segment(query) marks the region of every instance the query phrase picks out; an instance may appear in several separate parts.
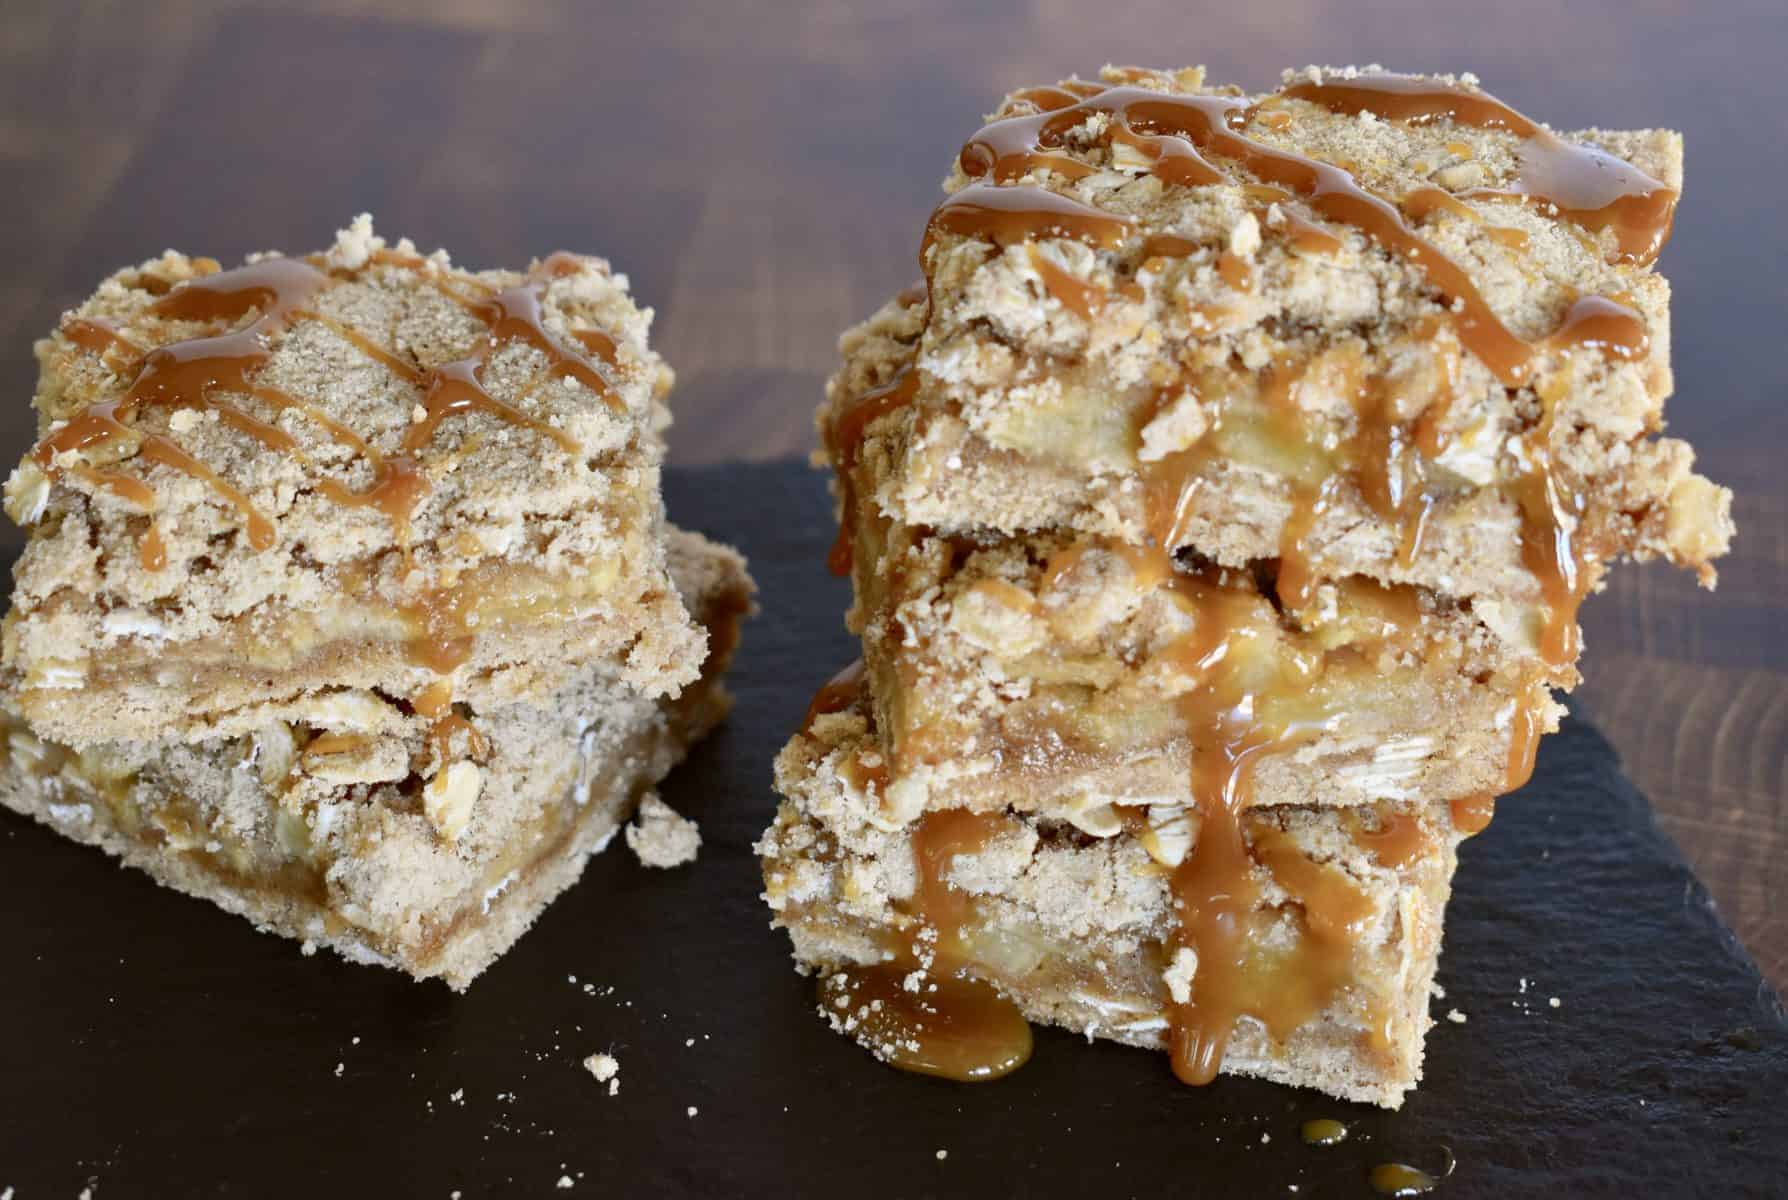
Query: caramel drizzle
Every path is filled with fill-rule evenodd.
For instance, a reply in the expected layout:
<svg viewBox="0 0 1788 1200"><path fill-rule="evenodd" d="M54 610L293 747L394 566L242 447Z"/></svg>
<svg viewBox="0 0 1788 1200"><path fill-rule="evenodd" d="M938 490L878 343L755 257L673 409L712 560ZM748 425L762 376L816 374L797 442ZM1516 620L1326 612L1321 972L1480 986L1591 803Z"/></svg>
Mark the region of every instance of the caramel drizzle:
<svg viewBox="0 0 1788 1200"><path fill-rule="evenodd" d="M1486 795L1453 799L1449 804L1451 819L1456 829L1468 836L1478 834L1488 827L1494 815L1495 797Z"/></svg>
<svg viewBox="0 0 1788 1200"><path fill-rule="evenodd" d="M149 313L166 320L231 323L258 312L254 320L234 331L177 342L145 353L108 321L73 317L62 324L63 336L112 366L115 352L129 353L134 377L123 398L95 403L38 443L32 454L51 477L59 474L58 455L116 444L202 480L242 512L251 545L260 551L272 547L273 528L242 492L166 438L132 428L129 418L146 405L208 411L273 450L296 453L297 441L288 433L214 397L217 392L249 395L279 409L297 409L323 425L334 439L367 458L375 468L375 485L357 494L334 480L324 480L320 491L340 504L379 506L402 534L428 483L414 455L430 443L443 419L479 410L547 436L573 455L580 449L570 435L495 398L483 387L481 371L488 358L502 346L519 341L545 354L553 377L572 379L595 392L613 409L623 401L589 359L561 344L542 324L541 298L546 280L578 267L574 255L546 259L529 282L476 300L442 288L488 326L488 334L471 355L427 372L340 322L312 310L311 301L339 281L303 259L274 258L183 282L149 306ZM255 380L272 356L272 340L302 319L319 322L406 381L424 388L425 419L406 430L400 457L385 461L362 439L317 409ZM154 494L134 476L82 465L80 475L150 509ZM583 330L577 340L606 362L615 363L615 344L604 334ZM424 260L389 255L383 261L418 269Z"/></svg>
<svg viewBox="0 0 1788 1200"><path fill-rule="evenodd" d="M828 680L812 697L802 725L802 732L810 732L820 716L843 712L857 703L865 684L865 662L860 656Z"/></svg>
<svg viewBox="0 0 1788 1200"><path fill-rule="evenodd" d="M1241 664L1255 598L1247 591L1216 586L1195 576L1173 573L1168 580L1196 625L1167 655L1192 682L1175 701L1191 747L1191 803L1200 816L1197 838L1170 879L1178 919L1169 944L1196 954L1197 969L1190 1000L1168 1003L1171 1059L1176 1076L1190 1084L1205 1084L1216 1076L1236 1021L1246 1014L1259 1020L1281 1041L1322 1010L1351 977L1353 949L1361 923L1370 915L1370 903L1346 875L1312 860L1271 826L1244 829L1243 813L1252 803L1253 773L1260 759L1288 750L1317 733L1322 725L1267 715L1263 710L1277 694L1293 694L1305 681L1306 665L1295 656L1277 662L1266 679ZM1280 956L1262 952L1258 926L1276 918L1265 906L1257 862L1293 897L1298 908L1282 918L1296 922L1294 948Z"/></svg>
<svg viewBox="0 0 1788 1200"><path fill-rule="evenodd" d="M548 281L580 269L581 258L559 253L542 262L523 285L498 290L471 279L464 282L483 294L469 296L437 282L436 287L485 324L488 330L469 355L427 371L313 307L313 300L341 281L303 259L274 258L183 282L148 306L161 319L211 323L255 319L230 332L179 341L145 353L109 321L73 317L62 324L62 334L116 371L115 355L129 354L132 380L123 397L93 404L39 442L31 453L52 479L62 472L59 455L118 447L120 460L134 453L203 481L241 513L251 547L266 551L275 541L273 526L240 490L164 436L143 433L129 422L138 409L151 406L205 410L272 450L301 455L296 437L215 397L220 393L246 394L279 411L295 410L321 425L337 443L348 447L374 469L372 486L360 492L335 479L322 479L317 491L339 505L380 509L408 553L412 517L431 487L421 457L446 419L479 411L543 435L574 456L582 449L568 433L495 397L483 385L483 370L494 353L512 343L526 344L546 356L550 377L572 380L596 393L613 410L625 404L589 356L566 346L545 328L541 301ZM423 419L406 428L397 455L381 456L367 441L319 409L256 380L273 354L273 340L304 319L323 325L405 381L423 389ZM474 598L445 588L405 608L423 630L411 647L414 659L441 674L468 659L473 644L468 622ZM153 490L137 476L76 462L75 475L152 513L158 505ZM585 330L572 335L587 353L615 366L616 343L601 331ZM166 545L152 524L139 551L145 568L159 570L166 562ZM388 252L374 257L381 264L421 271L426 260Z"/></svg>
<svg viewBox="0 0 1788 1200"><path fill-rule="evenodd" d="M910 362L900 368L888 382L857 397L835 414L826 431L828 449L841 488L841 512L838 533L826 559L832 575L843 576L850 574L854 545L852 516L857 502L853 482L867 427L883 416L910 404L918 392L921 376L914 363Z"/></svg>
<svg viewBox="0 0 1788 1200"><path fill-rule="evenodd" d="M1009 246L1041 238L1072 238L1112 251L1130 245L1134 223L1021 180L1037 172L1071 181L1093 173L1069 135L1097 113L1108 117L1098 139L1137 150L1163 182L1199 187L1231 180L1206 154L1232 163L1265 185L1250 184L1258 199L1301 198L1320 218L1355 229L1423 272L1462 344L1508 387L1528 385L1540 356L1584 347L1626 360L1649 352L1645 323L1632 310L1602 296L1579 299L1547 338L1526 342L1505 327L1464 270L1416 232L1409 221L1470 208L1421 193L1404 199L1412 214L1361 187L1347 169L1268 146L1245 134L1262 107L1227 96L1193 96L1076 81L1017 94L1038 111L994 120L963 146L958 163L973 180L935 210L919 250L930 302L936 239L942 232ZM1174 653L1199 680L1178 702L1193 750L1191 796L1202 818L1199 837L1171 881L1180 911L1175 943L1198 954L1194 1000L1169 1006L1174 1070L1187 1083L1214 1078L1236 1019L1252 1013L1282 1039L1347 984L1352 928L1364 916L1358 891L1281 846L1249 846L1241 824L1258 759L1290 747L1311 731L1258 719L1262 689L1229 668L1235 626L1220 592L1194 598L1198 627ZM1341 85L1294 84L1276 97L1412 120L1449 119L1509 130L1523 139L1521 179L1505 193L1474 193L1472 198L1519 198L1547 205L1589 229L1613 229L1621 261L1649 263L1668 235L1675 194L1617 159L1564 142L1483 94L1397 77L1368 77ZM1380 515L1402 525L1404 561L1418 554L1430 506L1426 462L1446 448L1437 411L1412 424L1391 420L1381 382L1363 379L1355 390L1358 432L1334 456L1322 485L1300 489L1281 544L1280 595L1293 610L1310 600L1315 583L1307 542L1316 521L1348 481ZM1548 609L1542 656L1555 667L1575 657L1575 609L1590 581L1586 551L1574 535L1583 507L1555 475L1547 448L1554 403L1545 402L1545 419L1522 443L1529 470L1514 490L1523 515L1523 559L1541 581ZM1155 560L1155 574L1188 589L1169 558L1203 477L1200 449L1168 456L1147 478L1150 544L1136 551ZM865 426L914 397L919 374L910 363L894 380L841 409L826 435L844 487L845 514L831 565L849 569L850 477ZM1297 969L1276 972L1261 961L1245 930L1261 898L1253 869L1257 857L1304 906ZM1511 787L1530 771L1545 686L1536 676L1533 701L1517 712L1508 768ZM1326 254L1342 249L1335 236L1289 210L1295 249ZM1288 399L1299 369L1289 365L1267 385L1281 424L1302 425ZM1387 863L1420 853L1403 829L1386 827L1374 848ZM1142 242L1142 260L1184 255L1196 246L1158 233ZM1069 308L1089 300L1045 273L1045 286ZM1519 249L1524 237L1492 234Z"/></svg>
<svg viewBox="0 0 1788 1200"><path fill-rule="evenodd" d="M1382 118L1420 124L1447 119L1457 124L1507 131L1524 140L1519 152L1522 167L1515 183L1506 190L1478 189L1465 194L1474 198L1519 199L1555 209L1559 214L1590 230L1614 232L1618 261L1644 266L1655 260L1670 235L1678 193L1624 161L1598 149L1567 142L1488 93L1443 86L1415 77L1381 73L1293 84L1280 94L1314 103L1334 112L1353 116L1367 110Z"/></svg>
<svg viewBox="0 0 1788 1200"><path fill-rule="evenodd" d="M963 1082L980 1082L1000 1078L1028 1062L1033 1047L1030 1026L1016 1006L967 968L973 956L961 934L975 919L972 899L949 882L949 874L957 857L982 851L1011 826L1006 815L951 809L929 812L914 825L911 840L919 880L913 895L900 906L913 923L883 963L848 967L820 980L819 1003L830 1011L860 1015L856 1037L896 1068ZM906 982L917 973L914 987Z"/></svg>

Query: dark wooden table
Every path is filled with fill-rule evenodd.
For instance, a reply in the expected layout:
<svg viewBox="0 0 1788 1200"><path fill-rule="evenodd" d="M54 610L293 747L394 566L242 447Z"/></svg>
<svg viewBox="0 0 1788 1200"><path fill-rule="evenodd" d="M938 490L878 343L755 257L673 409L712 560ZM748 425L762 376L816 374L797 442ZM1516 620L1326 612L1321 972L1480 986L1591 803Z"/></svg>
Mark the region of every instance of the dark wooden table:
<svg viewBox="0 0 1788 1200"><path fill-rule="evenodd" d="M1663 267L1676 286L1674 431L1697 443L1706 472L1735 488L1741 537L1711 598L1665 568L1626 567L1588 608L1583 709L1604 728L1774 983L1788 979L1788 636L1788 293L1785 289L1788 114L1788 16L1780 0L1668 3L1651 0L1432 0L1364 5L1278 0L1226 4L894 1L858 4L365 0L137 4L123 0L11 0L0 23L0 356L0 458L11 460L30 439L31 343L108 271L172 246L229 260L256 248L314 249L356 211L472 265L513 264L560 247L610 255L658 313L656 343L680 373L673 459L682 463L801 454L838 331L914 277L918 234L954 148L1007 87L1119 62L1209 65L1214 78L1264 88L1288 65L1379 61L1395 69L1473 70L1502 98L1557 126L1674 126L1687 134L1689 187Z"/></svg>

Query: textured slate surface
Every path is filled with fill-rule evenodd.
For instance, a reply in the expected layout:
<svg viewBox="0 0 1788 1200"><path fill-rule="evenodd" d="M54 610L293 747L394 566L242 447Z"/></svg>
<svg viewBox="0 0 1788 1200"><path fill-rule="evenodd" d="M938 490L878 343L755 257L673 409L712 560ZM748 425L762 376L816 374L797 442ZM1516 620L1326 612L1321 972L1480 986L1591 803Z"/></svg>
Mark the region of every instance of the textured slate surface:
<svg viewBox="0 0 1788 1200"><path fill-rule="evenodd" d="M696 868L650 873L617 846L466 996L296 949L7 814L0 821L0 1185L21 1200L72 1195L97 1180L95 1196L542 1195L630 1194L1049 1195L1370 1195L1365 1173L1388 1158L1454 1171L1440 1195L1779 1195L1788 1180L1788 1019L1596 732L1575 720L1544 746L1535 778L1464 851L1440 979L1468 1024L1439 1023L1430 1037L1426 1083L1396 1115L1244 1080L1183 1089L1156 1056L1043 1031L1030 1066L1004 1082L968 1088L890 1072L823 1028L767 919L749 846L772 810L768 763L817 685L852 653L839 621L845 594L820 563L831 532L820 477L787 464L669 474L669 506L677 520L740 544L752 558L766 612L747 630L733 721L666 784L666 799L701 821L707 843ZM1298 1125L1318 1115L1346 1120L1354 1136L1331 1150L1303 1146ZM612 1099L578 1064L597 1049L621 1058L621 1093Z"/></svg>

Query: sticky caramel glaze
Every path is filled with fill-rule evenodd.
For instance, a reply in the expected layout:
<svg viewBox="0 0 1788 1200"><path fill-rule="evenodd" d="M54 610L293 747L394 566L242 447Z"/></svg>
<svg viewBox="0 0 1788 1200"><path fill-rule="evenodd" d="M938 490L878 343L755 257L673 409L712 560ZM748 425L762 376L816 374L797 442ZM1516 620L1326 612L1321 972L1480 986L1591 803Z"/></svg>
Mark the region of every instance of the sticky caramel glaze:
<svg viewBox="0 0 1788 1200"><path fill-rule="evenodd" d="M1464 270L1415 232L1394 205L1362 188L1345 168L1258 143L1243 132L1259 110L1237 97L1169 94L1139 87L1112 87L1056 109L995 120L972 137L958 157L966 175L1008 183L1036 170L1060 171L1063 157L1052 148L1064 144L1067 133L1098 113L1109 117L1102 139L1173 149L1160 151L1152 170L1167 182L1201 184L1227 182L1229 177L1201 155L1201 151L1231 160L1255 178L1300 195L1323 218L1353 227L1416 266L1449 302L1449 313L1462 341L1506 384L1516 386L1529 379L1538 347L1516 337L1501 323ZM1057 203L1077 203L1030 186L1010 189L1033 194L1032 200L1007 200L1006 211L1038 206L1034 193L1053 196ZM988 205L986 184L973 184L956 195L981 189L975 204ZM1304 98L1295 87L1283 94Z"/></svg>
<svg viewBox="0 0 1788 1200"><path fill-rule="evenodd" d="M98 318L71 318L63 319L58 331L71 342L85 350L98 356L111 369L128 368L121 373L133 373L145 355L143 349L125 336L111 322ZM125 356L121 365L115 365L110 357L119 351Z"/></svg>
<svg viewBox="0 0 1788 1200"><path fill-rule="evenodd" d="M332 283L328 276L301 260L272 258L237 269L186 281L149 305L149 313L166 320L201 322L236 321L258 310L259 316L240 330L178 342L142 354L129 388L122 397L93 404L39 442L32 455L52 479L60 473L57 457L69 451L89 451L105 445L136 446L137 454L206 482L242 514L251 546L260 551L270 548L275 538L272 526L242 492L166 438L139 433L127 423L136 410L148 406L181 407L216 410L233 424L258 433L266 428L232 407L213 401L212 392L255 393L253 377L271 357L269 339L286 328L302 306ZM90 469L87 478L131 500L140 500L139 481L125 473ZM78 344L90 346L95 330L114 331L90 322L77 328Z"/></svg>
<svg viewBox="0 0 1788 1200"><path fill-rule="evenodd" d="M844 711L853 705L863 692L866 670L864 661L860 656L829 679L812 697L802 725L803 732L810 731L818 717Z"/></svg>
<svg viewBox="0 0 1788 1200"><path fill-rule="evenodd" d="M1407 812L1393 811L1385 814L1376 830L1365 828L1356 814L1353 818L1353 838L1358 845L1374 854L1381 863L1390 868L1407 867L1430 848L1431 840L1419 817Z"/></svg>
<svg viewBox="0 0 1788 1200"><path fill-rule="evenodd" d="M1528 383L1540 356L1582 348L1629 360L1649 350L1644 323L1633 311L1605 297L1580 298L1553 333L1533 343L1518 338L1503 326L1463 269L1416 233L1394 205L1364 190L1344 168L1264 145L1243 132L1259 109L1233 97L1176 95L1139 88L1080 84L1076 88L1034 89L1019 97L1042 111L995 120L970 139L958 157L964 172L979 179L947 200L928 228L927 245L940 229L1008 244L1015 238L1075 235L1115 249L1124 239L1130 223L1031 185L996 186L1041 170L1073 175L1062 167L1067 134L1098 113L1107 116L1102 139L1174 147L1155 162L1175 162L1169 182L1218 182L1228 179L1201 152L1231 160L1268 188L1298 195L1327 220L1351 226L1415 265L1449 302L1447 316L1462 344L1509 387ZM1369 504L1404 528L1400 554L1407 564L1418 552L1432 498L1423 486L1424 455L1410 453L1414 431L1387 419L1384 391L1363 380L1357 396L1361 433L1345 457ZM1568 552L1573 518L1541 438L1528 438L1530 471L1514 489L1524 514L1524 554L1535 566L1550 608L1548 662L1565 662L1585 570ZM1551 146L1552 136L1483 94L1415 86L1404 77L1368 77L1353 91L1295 84L1285 95L1346 108L1363 96L1394 96L1401 115L1413 118L1440 116L1509 128L1531 146ZM1153 507L1169 515L1150 537L1170 539L1197 483L1198 452L1166 458L1153 472L1172 499ZM1335 495L1332 482L1299 495L1281 550L1296 583L1307 557L1303 540ZM1618 160L1560 142L1543 152L1556 162L1577 153L1585 164ZM1623 165L1614 184L1624 196L1655 195L1637 181L1653 182ZM1632 206L1616 197L1604 204L1610 223ZM1575 193L1549 198L1567 208L1588 203ZM1668 231L1667 214L1651 235L1660 243ZM1440 200L1416 201L1434 211ZM1439 421L1428 420L1431 443Z"/></svg>
<svg viewBox="0 0 1788 1200"><path fill-rule="evenodd" d="M862 1012L862 1024L852 1031L858 1040L900 1069L969 1083L1000 1078L1023 1065L1031 1055L1032 1032L1021 1012L990 985L967 972L963 929L974 917L971 899L947 881L956 857L981 851L1010 827L1011 817L955 809L929 812L913 826L912 842L919 883L904 908L917 927L899 942L890 961L866 967L849 967L821 980L820 1005L841 1015ZM904 986L916 974L913 987Z"/></svg>
<svg viewBox="0 0 1788 1200"><path fill-rule="evenodd" d="M1453 824L1458 831L1468 836L1480 833L1492 822L1495 806L1495 797L1486 795L1455 799L1450 802L1450 813Z"/></svg>
<svg viewBox="0 0 1788 1200"><path fill-rule="evenodd" d="M447 417L480 410L548 436L573 455L580 449L568 434L492 397L482 386L480 368L497 349L512 342L525 343L547 356L553 375L576 380L618 409L623 402L590 360L561 344L543 326L540 303L546 280L578 268L574 255L549 257L523 285L472 298L441 288L490 328L474 354L428 373L350 328L311 309L311 301L338 281L305 259L274 258L185 281L149 305L150 314L169 321L236 322L256 312L255 320L231 332L181 341L145 353L108 322L76 318L63 323L62 334L109 363L112 351L129 351L136 363L133 380L124 397L92 405L40 442L32 453L48 475L59 474L58 455L111 443L136 444L137 453L206 482L242 513L251 546L264 551L274 543L273 527L243 493L165 437L142 434L129 426L129 417L145 405L206 409L273 450L296 452L293 436L213 397L218 392L249 394L279 409L297 408L325 425L335 439L365 455L375 467L374 486L357 493L330 479L319 490L337 503L380 508L407 542L408 520L428 488L426 476L414 459ZM319 321L406 380L424 388L425 419L406 430L402 456L384 461L359 437L299 400L254 381L272 355L272 339L300 320ZM152 510L154 494L133 475L84 467L82 476ZM605 334L579 340L596 355L614 363L615 347ZM387 255L379 261L416 270L423 260Z"/></svg>
<svg viewBox="0 0 1788 1200"><path fill-rule="evenodd" d="M139 562L144 569L152 572L162 570L166 565L167 556L165 542L158 528L152 522L139 545Z"/></svg>
<svg viewBox="0 0 1788 1200"><path fill-rule="evenodd" d="M1599 150L1567 142L1488 93L1408 76L1377 73L1289 85L1281 94L1351 116L1367 110L1380 118L1420 123L1445 119L1460 124L1509 132L1524 140L1519 152L1522 168L1514 186L1504 191L1483 190L1468 194L1492 198L1517 197L1557 209L1559 214L1594 231L1613 230L1618 260L1643 265L1653 262L1671 233L1677 193L1624 161Z"/></svg>
<svg viewBox="0 0 1788 1200"><path fill-rule="evenodd" d="M975 182L950 195L932 214L921 250L921 263L928 262L928 249L939 232L989 241L1002 247L1045 237L1079 240L1104 249L1117 249L1134 227L1131 221L1050 191L1032 186L1000 186Z"/></svg>
<svg viewBox="0 0 1788 1200"><path fill-rule="evenodd" d="M1437 1186L1438 1182L1431 1174L1407 1164L1388 1162L1375 1166L1369 1174L1368 1181L1374 1192L1382 1196L1407 1197L1428 1193Z"/></svg>
<svg viewBox="0 0 1788 1200"><path fill-rule="evenodd" d="M1080 280L1034 247L1029 247L1028 258L1048 293L1064 306L1084 321L1090 321L1095 311L1103 305L1106 295L1103 289Z"/></svg>
<svg viewBox="0 0 1788 1200"><path fill-rule="evenodd" d="M827 447L841 490L841 513L838 532L826 562L832 574L842 576L850 574L853 551L853 512L857 500L851 480L860 455L865 431L869 425L884 415L910 404L917 394L922 378L914 363L908 362L886 383L865 393L842 408L833 418L826 431Z"/></svg>

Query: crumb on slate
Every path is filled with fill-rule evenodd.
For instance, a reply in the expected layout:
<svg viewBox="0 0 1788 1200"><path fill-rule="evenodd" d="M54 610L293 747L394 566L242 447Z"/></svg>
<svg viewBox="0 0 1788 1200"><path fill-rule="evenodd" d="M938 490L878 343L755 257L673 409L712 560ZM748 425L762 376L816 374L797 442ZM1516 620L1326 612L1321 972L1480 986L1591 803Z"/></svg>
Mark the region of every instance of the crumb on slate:
<svg viewBox="0 0 1788 1200"><path fill-rule="evenodd" d="M634 821L627 826L625 833L626 843L642 864L650 867L671 868L695 861L701 845L701 836L696 823L679 815L655 794L649 792L642 801Z"/></svg>

